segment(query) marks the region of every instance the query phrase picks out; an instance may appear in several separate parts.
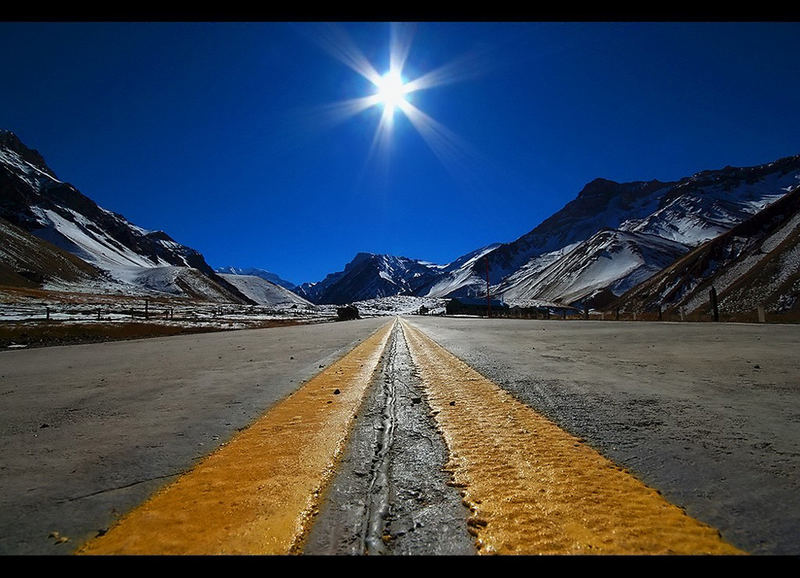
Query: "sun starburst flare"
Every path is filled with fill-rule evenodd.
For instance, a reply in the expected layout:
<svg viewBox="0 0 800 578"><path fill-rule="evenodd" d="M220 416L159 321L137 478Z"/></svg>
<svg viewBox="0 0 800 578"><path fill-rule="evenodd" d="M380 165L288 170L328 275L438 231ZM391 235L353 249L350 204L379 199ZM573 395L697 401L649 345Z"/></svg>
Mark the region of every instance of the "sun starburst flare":
<svg viewBox="0 0 800 578"><path fill-rule="evenodd" d="M464 142L443 125L423 112L408 99L412 93L476 77L476 71L485 69L479 55L467 55L408 81L404 76L403 70L409 55L415 27L409 24L391 24L390 36L389 69L381 75L342 29L332 25L327 26L315 36L315 40L332 56L349 67L372 84L374 92L366 96L336 103L325 107L332 123L338 123L376 106L382 107L382 113L374 134L368 157L369 159L377 147L387 145L397 111L401 111L438 158L452 172L450 164L458 157L471 156Z"/></svg>

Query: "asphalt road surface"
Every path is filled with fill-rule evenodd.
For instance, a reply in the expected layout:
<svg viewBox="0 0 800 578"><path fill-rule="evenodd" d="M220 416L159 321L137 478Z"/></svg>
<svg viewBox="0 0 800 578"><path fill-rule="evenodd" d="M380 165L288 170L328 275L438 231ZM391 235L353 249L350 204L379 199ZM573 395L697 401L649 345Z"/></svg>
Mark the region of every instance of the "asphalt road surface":
<svg viewBox="0 0 800 578"><path fill-rule="evenodd" d="M407 321L523 402L626 469L694 517L719 529L724 539L749 553L798 554L800 529L800 365L800 327L773 325L552 321L410 317ZM349 322L2 352L0 362L0 554L64 554L108 529L118 517L184 472L391 319L381 318ZM440 474L448 452L438 433L404 340L392 337L356 421L350 444L306 542L306 553L471 553L472 537L459 517L460 495L450 480Z"/></svg>
<svg viewBox="0 0 800 578"><path fill-rule="evenodd" d="M68 554L84 541L106 531L115 519L196 463L268 409L389 320L382 318L347 322L194 335L0 352L0 554Z"/></svg>
<svg viewBox="0 0 800 578"><path fill-rule="evenodd" d="M800 555L800 329L795 325L520 320L413 317L410 322L457 356L514 395L637 476L693 516L719 529L726 540L749 553Z"/></svg>

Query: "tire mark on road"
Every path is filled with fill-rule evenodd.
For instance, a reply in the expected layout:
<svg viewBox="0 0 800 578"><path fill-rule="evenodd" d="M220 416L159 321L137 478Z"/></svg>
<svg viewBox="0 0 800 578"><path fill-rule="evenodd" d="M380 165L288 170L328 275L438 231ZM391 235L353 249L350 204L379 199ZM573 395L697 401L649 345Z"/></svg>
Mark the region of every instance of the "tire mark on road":
<svg viewBox="0 0 800 578"><path fill-rule="evenodd" d="M734 554L742 552L721 539L717 530L692 518L634 477L509 394L450 353L406 321L402 321L411 354L422 376L429 400L450 452L449 468L473 515L467 520L480 553L522 554Z"/></svg>
<svg viewBox="0 0 800 578"><path fill-rule="evenodd" d="M391 554L398 555L475 554L474 542L468 531L466 520L468 514L457 488L452 488L452 476L442 470L448 458L444 441L437 429L414 365L400 324L396 323L382 364L356 421L347 450L339 464L337 475L326 491L325 499L304 546L304 553L332 555Z"/></svg>
<svg viewBox="0 0 800 578"><path fill-rule="evenodd" d="M371 474L368 490L369 498L366 505L365 528L362 534L361 551L367 554L386 554L386 525L385 521L389 514L390 505L389 492L389 470L391 463L389 454L392 448L397 417L395 408L396 400L395 365L397 361L397 336L398 324L394 322L392 337L384 370L383 383L384 402L375 454L370 470Z"/></svg>

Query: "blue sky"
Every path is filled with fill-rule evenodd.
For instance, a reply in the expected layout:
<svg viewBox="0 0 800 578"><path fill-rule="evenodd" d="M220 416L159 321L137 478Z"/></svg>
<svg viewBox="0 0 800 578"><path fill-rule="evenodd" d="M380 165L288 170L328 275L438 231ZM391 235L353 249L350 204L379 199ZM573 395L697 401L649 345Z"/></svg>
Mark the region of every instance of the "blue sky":
<svg viewBox="0 0 800 578"><path fill-rule="evenodd" d="M0 23L3 85L0 91L0 128L12 129L29 146L39 150L56 173L103 206L146 228L164 230L177 240L202 252L211 266L263 267L297 283L318 280L342 267L359 251L394 254L443 263L487 244L516 240L575 197L585 184L598 176L619 181L680 178L705 169L755 165L800 152L800 23L606 23L428 22L415 25L403 73L407 81L448 64L450 82L409 94L409 102L452 132L443 146L432 147L398 110L384 146L370 149L382 111L378 105L335 123L326 106L371 94L376 89L319 40L334 34L328 25L285 23ZM345 36L381 74L389 67L390 23L335 23L339 49Z"/></svg>

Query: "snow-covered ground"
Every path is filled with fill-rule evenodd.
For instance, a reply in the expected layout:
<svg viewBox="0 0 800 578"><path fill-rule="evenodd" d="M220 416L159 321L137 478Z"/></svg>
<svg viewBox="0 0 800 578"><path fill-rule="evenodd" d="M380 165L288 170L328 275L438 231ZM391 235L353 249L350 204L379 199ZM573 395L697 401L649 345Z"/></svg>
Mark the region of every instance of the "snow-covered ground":
<svg viewBox="0 0 800 578"><path fill-rule="evenodd" d="M256 328L270 321L294 321L306 323L328 322L337 319L337 305L320 305L285 303L270 306L262 305L219 304L188 300L182 297L150 299L117 295L94 295L83 293L53 293L48 297L24 297L0 293L0 326L34 326L47 323L98 324L152 324L189 329L239 329ZM444 313L446 300L420 297L392 296L355 303L361 317L417 314L423 306L432 314Z"/></svg>
<svg viewBox="0 0 800 578"><path fill-rule="evenodd" d="M180 304L173 301L168 303L141 299L135 301L105 302L88 300L80 303L67 303L50 300L38 300L16 303L0 303L0 322L41 322L49 320L55 322L105 323L112 322L145 322L169 325L208 326L228 327L232 322L236 327L246 327L263 320L290 319L314 321L332 318L336 312L303 308L252 306L233 304L218 304L191 302Z"/></svg>
<svg viewBox="0 0 800 578"><path fill-rule="evenodd" d="M361 316L404 315L408 315L417 314L423 306L428 310L428 314L436 315L444 312L447 301L446 299L423 297L397 295L366 300L353 303L358 309ZM323 305L318 307L332 307Z"/></svg>

